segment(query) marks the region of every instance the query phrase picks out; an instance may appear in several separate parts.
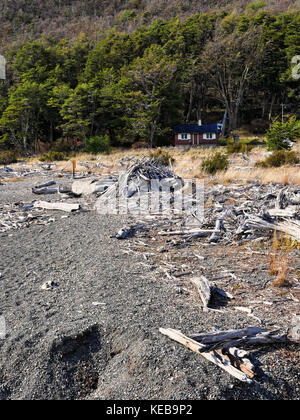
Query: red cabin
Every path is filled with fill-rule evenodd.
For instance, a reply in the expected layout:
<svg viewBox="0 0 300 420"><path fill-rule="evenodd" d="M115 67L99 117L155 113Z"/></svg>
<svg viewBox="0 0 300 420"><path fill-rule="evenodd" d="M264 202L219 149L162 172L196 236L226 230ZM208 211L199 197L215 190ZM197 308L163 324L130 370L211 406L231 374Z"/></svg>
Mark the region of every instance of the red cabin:
<svg viewBox="0 0 300 420"><path fill-rule="evenodd" d="M200 120L198 124L184 124L173 127L173 133L175 137L175 146L180 145L198 146L205 145L217 145L220 135L222 131L222 124L202 124Z"/></svg>

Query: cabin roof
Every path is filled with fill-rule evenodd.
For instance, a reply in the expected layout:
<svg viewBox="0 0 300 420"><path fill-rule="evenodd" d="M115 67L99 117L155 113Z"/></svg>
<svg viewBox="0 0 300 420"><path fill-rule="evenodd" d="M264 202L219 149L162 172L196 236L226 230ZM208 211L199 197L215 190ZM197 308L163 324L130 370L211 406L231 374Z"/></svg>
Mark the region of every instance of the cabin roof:
<svg viewBox="0 0 300 420"><path fill-rule="evenodd" d="M220 133L222 129L222 125L220 124L205 124L201 125L195 124L182 124L174 127L173 128L173 132L174 134L187 133L201 133L199 134L208 133Z"/></svg>

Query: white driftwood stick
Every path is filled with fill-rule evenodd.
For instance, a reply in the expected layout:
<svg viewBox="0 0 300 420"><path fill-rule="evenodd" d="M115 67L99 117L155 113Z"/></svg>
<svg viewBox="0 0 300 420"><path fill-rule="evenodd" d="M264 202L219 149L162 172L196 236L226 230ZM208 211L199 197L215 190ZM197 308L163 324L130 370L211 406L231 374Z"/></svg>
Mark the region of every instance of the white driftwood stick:
<svg viewBox="0 0 300 420"><path fill-rule="evenodd" d="M252 383L252 381L247 375L231 365L232 364L218 353L218 358L214 352L201 353L200 350L202 345L186 336L179 331L171 329L166 329L160 328L159 330L162 334L167 336L171 339L183 345L187 348L199 354L211 362L215 364L227 372L234 377L245 383Z"/></svg>
<svg viewBox="0 0 300 420"><path fill-rule="evenodd" d="M185 230L164 232L162 231L158 233L158 235L163 236L167 236L184 235L204 235L202 236L208 235L216 231L214 230L206 230L192 229L190 230Z"/></svg>
<svg viewBox="0 0 300 420"><path fill-rule="evenodd" d="M287 207L284 209L278 209L276 208L267 210L270 216L275 217L288 217L292 218L296 216L298 212L294 207Z"/></svg>
<svg viewBox="0 0 300 420"><path fill-rule="evenodd" d="M79 204L61 203L55 203L49 202L39 201L34 203L34 207L36 208L40 208L50 210L57 210L61 211L70 212L74 211L79 210L80 206Z"/></svg>
<svg viewBox="0 0 300 420"><path fill-rule="evenodd" d="M209 239L210 242L217 242L219 238L221 231L223 227L223 222L228 215L229 213L229 211L227 210L217 219L214 232Z"/></svg>

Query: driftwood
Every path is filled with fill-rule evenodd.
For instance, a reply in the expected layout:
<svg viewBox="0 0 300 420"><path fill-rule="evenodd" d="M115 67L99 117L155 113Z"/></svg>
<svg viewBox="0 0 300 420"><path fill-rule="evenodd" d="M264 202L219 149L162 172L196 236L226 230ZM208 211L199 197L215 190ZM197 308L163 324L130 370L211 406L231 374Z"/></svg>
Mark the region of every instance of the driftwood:
<svg viewBox="0 0 300 420"><path fill-rule="evenodd" d="M173 236L188 235L186 236L192 235L203 236L207 236L216 231L212 229L201 230L196 228L194 229L186 230L170 231L166 232L162 231L158 233L158 235L163 236Z"/></svg>
<svg viewBox="0 0 300 420"><path fill-rule="evenodd" d="M220 236L221 231L223 228L223 222L228 215L228 213L230 212L226 211L217 219L214 232L209 239L210 242L217 242Z"/></svg>
<svg viewBox="0 0 300 420"><path fill-rule="evenodd" d="M51 185L56 185L56 182L54 180L50 180L52 181L49 181L45 183L38 185L34 186L35 189L38 189L53 186Z"/></svg>
<svg viewBox="0 0 300 420"><path fill-rule="evenodd" d="M196 341L186 336L179 331L172 329L166 329L160 328L159 330L162 334L167 336L171 339L183 345L187 348L199 354L211 362L215 364L227 372L234 377L245 383L253 383L249 376L237 368L233 366L230 360L230 357L222 354L221 352L202 352L203 346ZM249 366L246 368L249 369Z"/></svg>
<svg viewBox="0 0 300 420"><path fill-rule="evenodd" d="M208 310L208 306L211 298L214 293L216 293L228 299L234 299L233 295L230 294L220 289L213 286L211 286L209 281L206 277L202 276L199 278L192 278L191 281L197 289L199 295L202 301L203 305L203 309L205 312Z"/></svg>
<svg viewBox="0 0 300 420"><path fill-rule="evenodd" d="M211 289L210 284L207 278L203 276L199 277L201 278L195 278L191 279L191 281L196 287L203 304L203 310L207 312L209 302L211 297Z"/></svg>
<svg viewBox="0 0 300 420"><path fill-rule="evenodd" d="M203 345L202 351L211 351L217 349L228 349L234 347L238 347L243 345L264 344L279 343L287 341L287 335L279 335L279 330L269 331L262 329L258 327L250 327L250 328L239 330L233 330L210 333L199 334L197 335L192 335L192 338Z"/></svg>
<svg viewBox="0 0 300 420"><path fill-rule="evenodd" d="M243 227L236 233L240 233L245 230L250 229L268 230L275 231L275 230L280 231L289 235L295 240L300 241L300 221L294 220L279 222L272 223L265 220L259 217L251 215L246 221Z"/></svg>
<svg viewBox="0 0 300 420"><path fill-rule="evenodd" d="M76 211L80 209L80 205L79 204L59 203L54 203L42 201L39 201L34 203L34 207L36 208L40 208L50 210L57 210L67 212L71 212Z"/></svg>
<svg viewBox="0 0 300 420"><path fill-rule="evenodd" d="M287 207L284 209L276 209L278 208L268 210L268 214L273 217L287 217L294 218L298 213L297 209L296 209L293 207Z"/></svg>
<svg viewBox="0 0 300 420"><path fill-rule="evenodd" d="M33 189L32 187L32 192L37 195L44 195L51 194L55 194L59 191L58 190L57 188L48 188L50 187L42 188L34 187Z"/></svg>

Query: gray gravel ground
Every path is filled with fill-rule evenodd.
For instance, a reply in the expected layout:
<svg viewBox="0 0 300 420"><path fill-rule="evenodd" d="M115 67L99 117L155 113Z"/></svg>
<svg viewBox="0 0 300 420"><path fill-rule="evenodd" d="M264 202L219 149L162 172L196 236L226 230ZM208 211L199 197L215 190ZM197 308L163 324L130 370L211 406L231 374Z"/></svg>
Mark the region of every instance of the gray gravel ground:
<svg viewBox="0 0 300 420"><path fill-rule="evenodd" d="M125 222L124 218L95 215L90 213L71 215L66 219L61 219L61 213L53 213L57 221L44 227L36 226L2 235L0 267L1 276L0 313L4 315L7 323L7 337L0 341L0 399L195 399L299 399L300 375L297 354L295 345L275 345L256 352L255 357L259 374L253 384L247 385L241 383L208 361L161 335L157 330L161 327L180 329L185 333L207 331L212 327L223 329L247 327L254 324L243 314L203 313L199 305L184 294L177 292L172 281L157 275L156 271L139 265L140 257L133 254L129 256L119 251L122 243L110 238ZM22 183L14 186L13 197L8 186L1 187L1 201L33 200L23 190L29 186ZM54 289L45 291L40 288L47 281L58 283Z"/></svg>

